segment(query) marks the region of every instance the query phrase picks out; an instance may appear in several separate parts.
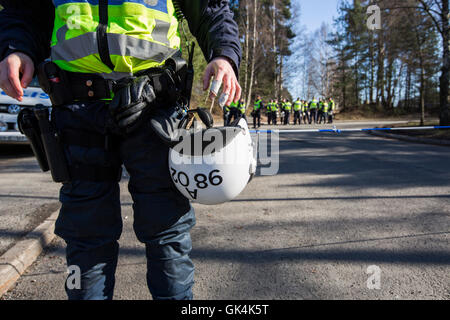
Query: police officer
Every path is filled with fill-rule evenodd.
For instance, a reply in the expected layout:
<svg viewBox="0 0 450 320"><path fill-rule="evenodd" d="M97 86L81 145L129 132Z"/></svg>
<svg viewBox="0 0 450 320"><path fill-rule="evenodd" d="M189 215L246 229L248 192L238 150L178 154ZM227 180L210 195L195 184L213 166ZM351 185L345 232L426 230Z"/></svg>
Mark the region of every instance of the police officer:
<svg viewBox="0 0 450 320"><path fill-rule="evenodd" d="M266 106L266 113L268 124L269 125L271 124L272 120L272 106L274 102L273 98Z"/></svg>
<svg viewBox="0 0 450 320"><path fill-rule="evenodd" d="M273 104L272 105L272 123L273 125L277 125L277 120L279 109L279 104L277 99L275 99Z"/></svg>
<svg viewBox="0 0 450 320"><path fill-rule="evenodd" d="M261 111L263 107L263 104L260 96L257 96L257 98L254 104L253 113L252 111L253 122L253 126L255 129L261 127Z"/></svg>
<svg viewBox="0 0 450 320"><path fill-rule="evenodd" d="M318 123L317 122L318 110L317 110L319 106L319 102L313 97L314 98L310 101L309 106L310 115L309 124L311 124L314 120L314 124Z"/></svg>
<svg viewBox="0 0 450 320"><path fill-rule="evenodd" d="M317 123L320 124L321 117L322 113L323 105L322 99L319 99L318 103L317 114Z"/></svg>
<svg viewBox="0 0 450 320"><path fill-rule="evenodd" d="M328 123L332 124L333 122L334 113L335 109L335 103L334 101L330 96L329 101L329 110L328 119Z"/></svg>
<svg viewBox="0 0 450 320"><path fill-rule="evenodd" d="M319 99L317 111L317 121L320 125L321 123L323 112L323 103L322 99Z"/></svg>
<svg viewBox="0 0 450 320"><path fill-rule="evenodd" d="M294 103L294 108L293 106L294 112L294 125L298 124L301 125L302 113L302 103L300 99L301 98L297 98L297 99Z"/></svg>
<svg viewBox="0 0 450 320"><path fill-rule="evenodd" d="M292 103L289 101L285 99L284 106L284 113L285 111L284 120L284 125L289 125L290 123L290 117L292 109Z"/></svg>
<svg viewBox="0 0 450 320"><path fill-rule="evenodd" d="M233 102L235 101L231 102L230 106L229 123L233 122L234 121L239 118L239 102Z"/></svg>
<svg viewBox="0 0 450 320"><path fill-rule="evenodd" d="M0 87L12 98L23 101L23 90L31 81L37 66L50 56L52 61L45 64L43 81L52 88L52 101L65 101L53 107L52 121L57 129L63 143L71 180L63 184L60 192L61 210L56 223L55 233L64 239L67 245L66 253L68 265L77 265L81 270L81 289L66 289L69 299L112 299L122 224L119 185L121 165L125 166L130 176L128 187L133 199L134 229L139 241L144 243L147 260L147 284L154 299L192 299L194 266L189 256L191 249L190 229L195 225L195 214L188 200L179 193L171 180L168 165L169 146L160 139L162 133L149 125L148 118L159 121L178 107L171 99L179 88L177 65L165 66L165 61L175 61L180 49L177 16L185 16L209 63L204 74L204 90L208 89L211 78L225 85L223 90L230 95L226 105L239 99L241 90L237 78L241 56L238 29L227 1L177 0L159 1L133 0L116 1L24 0L0 0L3 9L0 14ZM174 1L181 10L175 15ZM110 133L109 128L118 129Z"/></svg>
<svg viewBox="0 0 450 320"><path fill-rule="evenodd" d="M322 113L320 123L322 122L323 119L324 124L326 124L328 120L329 106L329 104L327 100L324 100L323 102Z"/></svg>
<svg viewBox="0 0 450 320"><path fill-rule="evenodd" d="M302 117L304 124L310 123L309 122L309 120L310 118L308 104L306 100L302 100Z"/></svg>
<svg viewBox="0 0 450 320"><path fill-rule="evenodd" d="M286 99L282 98L279 104L280 116L280 124L282 125L284 124L285 114L285 105Z"/></svg>
<svg viewBox="0 0 450 320"><path fill-rule="evenodd" d="M239 102L238 107L238 117L243 118L247 121L246 112L246 105L244 100L242 98Z"/></svg>

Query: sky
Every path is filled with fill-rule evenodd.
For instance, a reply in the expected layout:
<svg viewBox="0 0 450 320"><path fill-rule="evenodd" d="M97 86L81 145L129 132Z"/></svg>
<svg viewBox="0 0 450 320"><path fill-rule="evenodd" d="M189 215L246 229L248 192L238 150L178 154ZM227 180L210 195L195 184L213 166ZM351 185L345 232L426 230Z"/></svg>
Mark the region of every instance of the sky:
<svg viewBox="0 0 450 320"><path fill-rule="evenodd" d="M293 0L292 2L300 3L301 9L301 24L306 26L309 32L314 31L321 26L322 22L327 22L332 28L333 18L338 16L337 12L338 0Z"/></svg>
<svg viewBox="0 0 450 320"><path fill-rule="evenodd" d="M333 18L339 17L337 11L339 0L291 0L292 4L292 10L295 10L300 5L301 11L300 20L301 18L300 25L306 27L306 32L311 33L319 29L323 22L327 23L331 29L333 26ZM293 96L298 97L301 93L301 86L297 84L302 82L302 78L299 74L295 74L296 80L285 82L287 88ZM289 67L289 59L288 61L288 69ZM303 97L307 99L311 97Z"/></svg>

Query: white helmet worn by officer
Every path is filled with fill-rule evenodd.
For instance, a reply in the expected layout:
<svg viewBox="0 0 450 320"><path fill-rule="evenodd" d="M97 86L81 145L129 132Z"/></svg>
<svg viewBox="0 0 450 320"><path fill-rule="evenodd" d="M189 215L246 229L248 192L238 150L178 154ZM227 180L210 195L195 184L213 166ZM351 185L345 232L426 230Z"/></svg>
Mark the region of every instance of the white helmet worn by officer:
<svg viewBox="0 0 450 320"><path fill-rule="evenodd" d="M194 202L207 205L221 204L232 200L240 194L255 174L257 164L254 152L254 147L247 123L244 119L240 119L234 126L215 128L193 131L186 131L182 136L182 142L170 149L169 158L169 166L172 179L177 188L185 197Z"/></svg>

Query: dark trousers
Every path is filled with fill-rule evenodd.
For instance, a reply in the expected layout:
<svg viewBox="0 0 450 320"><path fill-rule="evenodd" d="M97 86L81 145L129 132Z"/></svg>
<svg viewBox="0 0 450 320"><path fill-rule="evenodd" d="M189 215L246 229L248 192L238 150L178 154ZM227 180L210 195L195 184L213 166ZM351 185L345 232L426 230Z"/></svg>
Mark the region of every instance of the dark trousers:
<svg viewBox="0 0 450 320"><path fill-rule="evenodd" d="M269 126L272 122L272 115L271 111L267 111L267 120Z"/></svg>
<svg viewBox="0 0 450 320"><path fill-rule="evenodd" d="M303 118L304 124L310 123L310 115L309 111L305 111L302 116Z"/></svg>
<svg viewBox="0 0 450 320"><path fill-rule="evenodd" d="M259 111L253 111L252 115L253 119L253 126L254 128L261 127L261 112Z"/></svg>
<svg viewBox="0 0 450 320"><path fill-rule="evenodd" d="M161 142L148 126L143 126L138 133L123 137L117 137L115 145L112 149L107 151L101 148L73 146L65 146L68 162L73 165L78 165L120 168L123 163L130 176L128 188L133 200L134 223L133 227L138 240L145 245L145 253L147 260L147 285L154 299L192 299L192 291L194 272L194 266L189 256L192 247L190 235L190 230L195 224L195 214L188 200L181 195L175 187L170 177L168 165L168 147ZM68 266L78 266L81 271L81 289L66 288L69 299L112 299L113 295L119 247L118 241L122 231L122 222L119 183L115 181L94 182L81 180L73 176L73 181L62 186L60 193L61 209L56 224L55 233L66 241L67 246L66 253ZM87 132L104 135L108 106L103 102L88 102L53 109L56 127L60 132L68 129L78 132Z"/></svg>
<svg viewBox="0 0 450 320"><path fill-rule="evenodd" d="M318 110L317 115L317 122L320 124L322 120L323 112L320 110Z"/></svg>
<svg viewBox="0 0 450 320"><path fill-rule="evenodd" d="M238 109L236 108L230 108L229 119L229 123L231 123L235 120L239 118L240 113Z"/></svg>
<svg viewBox="0 0 450 320"><path fill-rule="evenodd" d="M284 125L289 125L290 123L290 117L291 111L285 111L284 121Z"/></svg>
<svg viewBox="0 0 450 320"><path fill-rule="evenodd" d="M294 125L298 124L296 123L301 124L301 112L299 111L294 111Z"/></svg>
<svg viewBox="0 0 450 320"><path fill-rule="evenodd" d="M272 111L271 113L272 119L272 123L273 125L277 125L277 113L276 111Z"/></svg>
<svg viewBox="0 0 450 320"><path fill-rule="evenodd" d="M326 124L328 120L328 112L323 112L322 110L321 115L320 122L321 124L323 119L323 123Z"/></svg>
<svg viewBox="0 0 450 320"><path fill-rule="evenodd" d="M317 115L318 117L317 109L311 109L310 112L310 116L309 123L310 125L313 121L315 125L317 122Z"/></svg>

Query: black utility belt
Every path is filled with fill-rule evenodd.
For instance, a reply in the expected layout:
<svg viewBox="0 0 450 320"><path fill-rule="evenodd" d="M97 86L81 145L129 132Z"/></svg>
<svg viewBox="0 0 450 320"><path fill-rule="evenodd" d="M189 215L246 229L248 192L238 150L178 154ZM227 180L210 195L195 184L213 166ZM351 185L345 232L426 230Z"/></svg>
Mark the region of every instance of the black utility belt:
<svg viewBox="0 0 450 320"><path fill-rule="evenodd" d="M59 106L71 103L78 100L83 101L111 99L111 91L112 81L101 78L98 74L90 74L69 72L61 69L53 62L46 61L38 66L38 75L39 83L44 92L48 94L51 100L53 106Z"/></svg>
<svg viewBox="0 0 450 320"><path fill-rule="evenodd" d="M47 61L38 66L38 77L40 85L44 92L48 94L54 107L72 103L75 101L88 101L109 100L113 98L114 85L119 81L105 79L96 74L69 72L61 69L53 62ZM129 78L147 75L150 79L157 95L164 97L166 89L177 84L167 82L172 82L175 74L167 76L172 71L168 71L168 67L165 66L160 68L151 68L137 73L133 76L127 77ZM121 81L128 80L125 76ZM166 80L170 77L170 81Z"/></svg>

